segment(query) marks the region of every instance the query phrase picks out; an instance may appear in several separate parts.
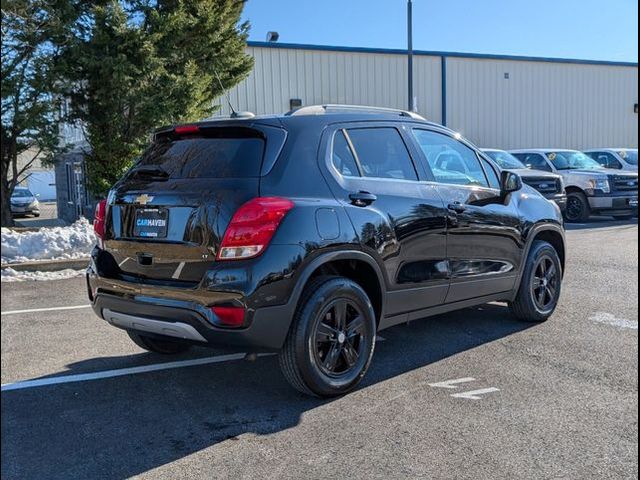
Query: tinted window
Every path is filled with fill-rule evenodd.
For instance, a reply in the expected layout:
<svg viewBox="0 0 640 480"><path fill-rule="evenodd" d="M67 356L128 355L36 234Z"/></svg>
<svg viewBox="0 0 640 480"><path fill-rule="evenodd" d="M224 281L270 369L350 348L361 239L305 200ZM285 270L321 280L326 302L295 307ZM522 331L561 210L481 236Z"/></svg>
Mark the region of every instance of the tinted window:
<svg viewBox="0 0 640 480"><path fill-rule="evenodd" d="M407 149L398 131L394 128L365 128L361 129L349 129L347 133L355 150L364 177L401 179L408 180L417 180L417 175Z"/></svg>
<svg viewBox="0 0 640 480"><path fill-rule="evenodd" d="M414 135L426 157L429 166L437 182L450 184L488 186L487 180L476 153L464 144L446 135L425 130L413 129Z"/></svg>
<svg viewBox="0 0 640 480"><path fill-rule="evenodd" d="M333 147L332 160L335 167L343 176L359 176L356 161L345 137L343 131L340 130L335 134Z"/></svg>
<svg viewBox="0 0 640 480"><path fill-rule="evenodd" d="M490 163L483 159L482 161L489 183L490 187L496 189L500 189L500 183L498 175Z"/></svg>
<svg viewBox="0 0 640 480"><path fill-rule="evenodd" d="M155 176L164 176L175 179L194 178L233 178L256 177L260 176L264 147L264 141L259 138L193 138L170 141L166 140L153 143L134 167L132 173L145 171L152 172L152 167L157 167Z"/></svg>
<svg viewBox="0 0 640 480"><path fill-rule="evenodd" d="M552 170L542 155L535 153L514 153L513 155L529 168L535 170L541 170L551 172Z"/></svg>

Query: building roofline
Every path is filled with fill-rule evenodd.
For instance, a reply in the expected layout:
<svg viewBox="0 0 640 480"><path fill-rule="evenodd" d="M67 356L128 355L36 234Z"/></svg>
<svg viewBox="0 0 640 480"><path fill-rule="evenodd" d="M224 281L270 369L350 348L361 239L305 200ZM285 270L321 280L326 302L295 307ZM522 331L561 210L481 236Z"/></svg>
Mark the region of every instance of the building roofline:
<svg viewBox="0 0 640 480"><path fill-rule="evenodd" d="M420 56L433 56L447 58L463 58L496 60L519 61L554 63L632 67L637 68L639 63L615 61L595 60L561 58L509 55L456 52L430 51L422 50L414 50L412 54ZM406 55L408 50L400 49L391 49L364 47L330 46L326 45L300 44L256 41L250 41L246 43L250 47L285 49L323 51L363 53L392 54Z"/></svg>

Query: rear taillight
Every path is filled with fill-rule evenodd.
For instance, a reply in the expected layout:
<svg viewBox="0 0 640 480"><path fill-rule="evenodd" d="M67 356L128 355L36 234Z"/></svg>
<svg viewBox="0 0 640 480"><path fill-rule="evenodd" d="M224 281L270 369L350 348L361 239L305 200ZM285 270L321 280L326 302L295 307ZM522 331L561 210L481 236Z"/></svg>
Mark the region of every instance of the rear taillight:
<svg viewBox="0 0 640 480"><path fill-rule="evenodd" d="M215 306L211 308L212 312L216 315L217 319L221 326L230 327L235 327L235 328L243 326L245 321L245 309L241 307Z"/></svg>
<svg viewBox="0 0 640 480"><path fill-rule="evenodd" d="M101 200L96 206L95 211L93 225L96 236L97 237L99 245L102 249L105 232L106 216L106 212L107 200Z"/></svg>
<svg viewBox="0 0 640 480"><path fill-rule="evenodd" d="M219 260L235 260L251 258L258 256L265 250L285 215L293 208L294 203L288 199L275 197L258 197L247 202L237 210L227 228L217 258Z"/></svg>

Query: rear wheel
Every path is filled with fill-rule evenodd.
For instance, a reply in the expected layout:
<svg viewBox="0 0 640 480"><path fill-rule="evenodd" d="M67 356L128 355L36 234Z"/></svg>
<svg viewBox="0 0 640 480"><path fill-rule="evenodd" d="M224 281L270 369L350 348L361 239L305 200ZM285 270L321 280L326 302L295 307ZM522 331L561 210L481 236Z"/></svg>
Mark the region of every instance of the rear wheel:
<svg viewBox="0 0 640 480"><path fill-rule="evenodd" d="M536 322L546 321L554 312L560 297L562 282L562 266L557 252L551 244L543 241L535 240L532 246L525 267L518 293L515 300L509 305L514 316L521 320Z"/></svg>
<svg viewBox="0 0 640 480"><path fill-rule="evenodd" d="M128 330L127 332L132 341L140 347L148 351L167 355L183 353L190 349L190 344L168 340L161 340L143 335Z"/></svg>
<svg viewBox="0 0 640 480"><path fill-rule="evenodd" d="M302 393L318 396L329 397L345 394L357 386L366 373L374 352L376 325L374 310L367 295L359 285L351 280L341 277L322 277L307 286L300 302L290 331L284 346L279 356L280 365L284 375L290 384Z"/></svg>
<svg viewBox="0 0 640 480"><path fill-rule="evenodd" d="M565 219L569 222L583 222L589 219L591 213L589 204L586 196L580 192L572 192L567 194L567 206L565 212Z"/></svg>

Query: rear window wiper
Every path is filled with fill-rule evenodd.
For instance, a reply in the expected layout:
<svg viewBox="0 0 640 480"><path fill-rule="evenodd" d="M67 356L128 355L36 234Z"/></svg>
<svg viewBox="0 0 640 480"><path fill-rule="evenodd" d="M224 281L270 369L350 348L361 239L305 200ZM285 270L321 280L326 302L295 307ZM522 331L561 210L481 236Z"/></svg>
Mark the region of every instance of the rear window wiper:
<svg viewBox="0 0 640 480"><path fill-rule="evenodd" d="M158 179L163 179L165 180L169 178L169 173L161 167L152 165L147 165L143 166L139 166L132 172L134 176L144 177Z"/></svg>

